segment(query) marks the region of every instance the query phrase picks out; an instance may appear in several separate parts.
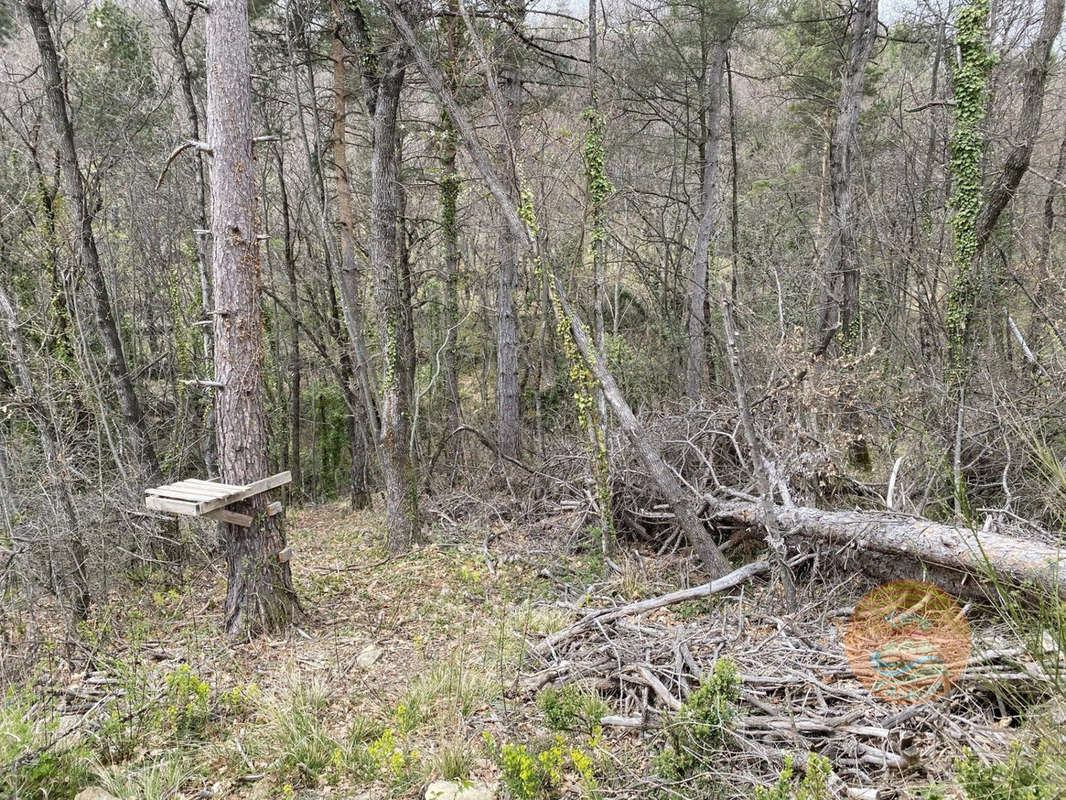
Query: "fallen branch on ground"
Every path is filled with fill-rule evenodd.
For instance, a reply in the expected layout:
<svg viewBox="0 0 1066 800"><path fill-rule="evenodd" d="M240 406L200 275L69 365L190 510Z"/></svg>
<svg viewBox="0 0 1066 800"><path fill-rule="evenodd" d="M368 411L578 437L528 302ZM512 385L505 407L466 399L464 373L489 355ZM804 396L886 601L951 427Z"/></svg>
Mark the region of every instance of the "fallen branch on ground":
<svg viewBox="0 0 1066 800"><path fill-rule="evenodd" d="M535 647L535 651L543 653L550 650L562 642L600 624L618 619L622 617L643 613L674 604L705 597L725 591L769 570L769 563L765 561L757 561L743 566L713 581L698 586L635 602L622 606L594 611L572 625L545 638Z"/></svg>

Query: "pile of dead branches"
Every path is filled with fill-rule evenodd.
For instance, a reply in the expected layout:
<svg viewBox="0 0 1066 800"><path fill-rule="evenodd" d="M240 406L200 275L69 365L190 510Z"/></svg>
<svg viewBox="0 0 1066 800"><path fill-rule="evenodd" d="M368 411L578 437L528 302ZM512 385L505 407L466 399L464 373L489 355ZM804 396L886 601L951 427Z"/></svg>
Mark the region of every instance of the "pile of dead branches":
<svg viewBox="0 0 1066 800"><path fill-rule="evenodd" d="M1016 733L1013 727L1019 706L1041 700L1051 688L1050 676L1020 647L1009 647L993 626L975 632L973 657L949 696L913 706L899 706L869 694L853 676L844 654L841 633L852 608L839 603L860 596L864 587L857 577L833 587L820 584L807 585L804 605L791 613L782 612L776 594L767 587L751 586L750 577L768 571L768 564L756 562L712 583L625 605L595 610L532 646L537 668L526 675L521 686L531 694L546 686L575 682L610 698L614 708L601 724L651 734L666 726L719 659L730 658L737 666L742 683L738 714L728 733L722 759L729 759L731 775L750 775L753 785L766 785L790 754L801 767L808 752L828 757L833 769L831 783L836 795L875 799L888 786L925 783L945 777L965 748L981 757L1005 752ZM717 596L724 600L695 619L671 611L679 604Z"/></svg>

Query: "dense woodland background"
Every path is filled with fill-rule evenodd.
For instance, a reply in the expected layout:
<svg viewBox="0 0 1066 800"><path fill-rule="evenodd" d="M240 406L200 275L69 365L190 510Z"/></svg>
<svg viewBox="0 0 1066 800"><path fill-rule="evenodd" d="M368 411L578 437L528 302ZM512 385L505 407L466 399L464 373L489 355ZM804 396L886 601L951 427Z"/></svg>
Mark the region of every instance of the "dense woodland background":
<svg viewBox="0 0 1066 800"><path fill-rule="evenodd" d="M731 301L756 424L778 476L815 505L882 500L895 463L892 507L934 518L979 520L993 507L1054 529L1064 513L1062 383L1064 295L1058 197L1066 174L1057 3L995 2L987 12L987 90L976 95L979 191L1002 202L972 268L961 268L953 225L961 184L952 168L960 62L956 5L848 3L610 3L590 8L510 5L418 6L407 9L422 47L443 76L514 195L531 201L539 245L593 332L629 404L672 445L690 436L724 436L725 468L674 460L692 484L751 483L724 344L721 298ZM573 397L584 392L552 313L545 272L517 245L447 115L381 6L293 3L251 5L254 115L270 468L293 470L296 501L348 496L358 507L383 486L382 464L395 457L414 498L509 472L511 459L579 458L587 415ZM18 4L3 7L1 281L13 309L0 374L3 441L0 460L7 570L47 589L72 569L93 585L111 579L110 557L160 557L172 537L141 509L140 490L155 479L216 474L211 357L211 296L204 151L174 147L204 138L204 40L198 5L106 2L48 8L76 153L67 154L48 115L39 50ZM376 109L387 69L398 100L395 144L400 192L374 219L370 178ZM377 441L389 369L382 355L383 314L398 323L400 455ZM952 288L966 285L965 368L953 367ZM81 202L98 250L98 267L87 267L71 208ZM73 156L81 169L84 199L71 198L61 168ZM609 463L626 463L610 413L604 418ZM397 243L374 256L375 242L392 227ZM405 535L418 531L414 499ZM624 469L609 476L624 495Z"/></svg>
<svg viewBox="0 0 1066 800"><path fill-rule="evenodd" d="M225 629L242 648L260 632L290 634L340 665L338 629L308 625L328 613L353 626L349 644L383 625L449 614L450 581L476 602L439 626L505 641L477 627L500 608L521 608L546 574L570 611L597 597L618 603L662 590L719 576L765 550L768 559L734 573L728 588L768 570L774 577L751 610L783 638L736 655L747 674L729 673L710 622L690 642L717 648L702 675L690 656L611 616L613 640L641 665L610 715L597 695L570 696L567 713L642 731L650 713L697 714L684 670L730 709L762 662L828 659L840 576L853 577L852 549L881 553L863 566L879 577L929 577L925 562L955 570L947 585L971 597L983 572L956 544L979 531L993 567L1037 582L1036 651L1055 654L1057 692L1066 633L1054 565L1066 520L1066 242L1060 225L1066 185L1066 77L1061 69L1063 0L590 0L586 3L360 0L249 2L250 74L244 73L242 4L164 0L0 1L0 687L119 674L107 648L175 664L155 698L180 694L178 717L143 718L137 709L97 728L108 764L141 764L126 734L170 736L198 735L242 717L186 663L209 650L218 676L235 665L207 634L146 643L133 609L151 597L149 615ZM466 777L442 760L426 773L389 737L422 735L401 710L340 746L324 730L285 727L340 710L336 694L299 692L263 729L326 748L320 768L236 746L230 792L271 777L280 797L332 775L406 775L388 791L411 795L424 776ZM251 528L169 517L144 508L144 489L191 476L245 482L288 469L297 545L290 574L285 523L259 506ZM925 775L984 775L954 745L1004 758L1010 743L986 731L1015 728L1038 694L1014 666L1010 695L976 682L941 723L907 723L930 738ZM566 759L584 796L655 796L726 796L677 788L719 756L681 760L682 736L671 733L675 765ZM0 709L17 775L2 791L49 785L68 797L89 779L34 772L65 734L39 745L40 689L24 706L14 692ZM893 786L913 756L882 744L825 751L851 786ZM574 629L542 610L534 629L558 645L531 693L586 659ZM456 718L467 724L526 666L499 646L499 687L471 701L459 661ZM1033 597L991 582L992 630L1031 630L1011 616ZM181 754L175 787L207 787L220 762ZM880 706L838 737L887 734L906 719ZM726 794L759 784L781 759L748 747L745 777ZM591 559L581 592L551 571L574 556ZM526 762L484 733L504 778ZM546 565L507 581L506 565L547 555ZM559 781L549 769L527 797L556 797ZM350 658L368 671L383 652L373 643ZM982 633L990 664L1015 650ZM214 590L223 554L229 594L214 607ZM763 694L797 704L787 681ZM583 746L600 754L598 723ZM380 580L395 598L377 609ZM969 800L1017 797L970 791Z"/></svg>

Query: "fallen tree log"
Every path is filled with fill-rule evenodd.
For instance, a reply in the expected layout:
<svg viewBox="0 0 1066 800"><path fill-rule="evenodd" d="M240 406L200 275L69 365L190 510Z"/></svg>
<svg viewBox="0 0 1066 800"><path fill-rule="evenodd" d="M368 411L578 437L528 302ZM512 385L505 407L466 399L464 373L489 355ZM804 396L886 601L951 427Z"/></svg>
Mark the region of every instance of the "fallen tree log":
<svg viewBox="0 0 1066 800"><path fill-rule="evenodd" d="M1066 550L1049 544L1006 535L992 531L979 531L900 514L857 511L830 511L798 506L775 506L775 522L785 530L789 541L804 536L823 542L864 552L906 558L920 563L980 577L994 573L999 578L1014 584L1031 584L1040 589L1066 596ZM753 526L763 526L763 509L759 503L729 501L724 502L708 494L712 521L727 521Z"/></svg>

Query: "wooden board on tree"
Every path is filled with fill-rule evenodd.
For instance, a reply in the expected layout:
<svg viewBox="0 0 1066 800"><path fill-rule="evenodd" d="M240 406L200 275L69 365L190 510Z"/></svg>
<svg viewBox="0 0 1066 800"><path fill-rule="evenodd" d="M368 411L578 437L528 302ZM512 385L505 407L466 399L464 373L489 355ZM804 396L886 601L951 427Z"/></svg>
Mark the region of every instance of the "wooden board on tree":
<svg viewBox="0 0 1066 800"><path fill-rule="evenodd" d="M158 487L147 488L145 501L148 509L188 516L206 517L247 527L252 523L250 516L226 510L227 506L279 487L291 482L291 473L287 471L248 484L240 485L194 479L187 479ZM280 504L271 504L268 513L280 511Z"/></svg>

